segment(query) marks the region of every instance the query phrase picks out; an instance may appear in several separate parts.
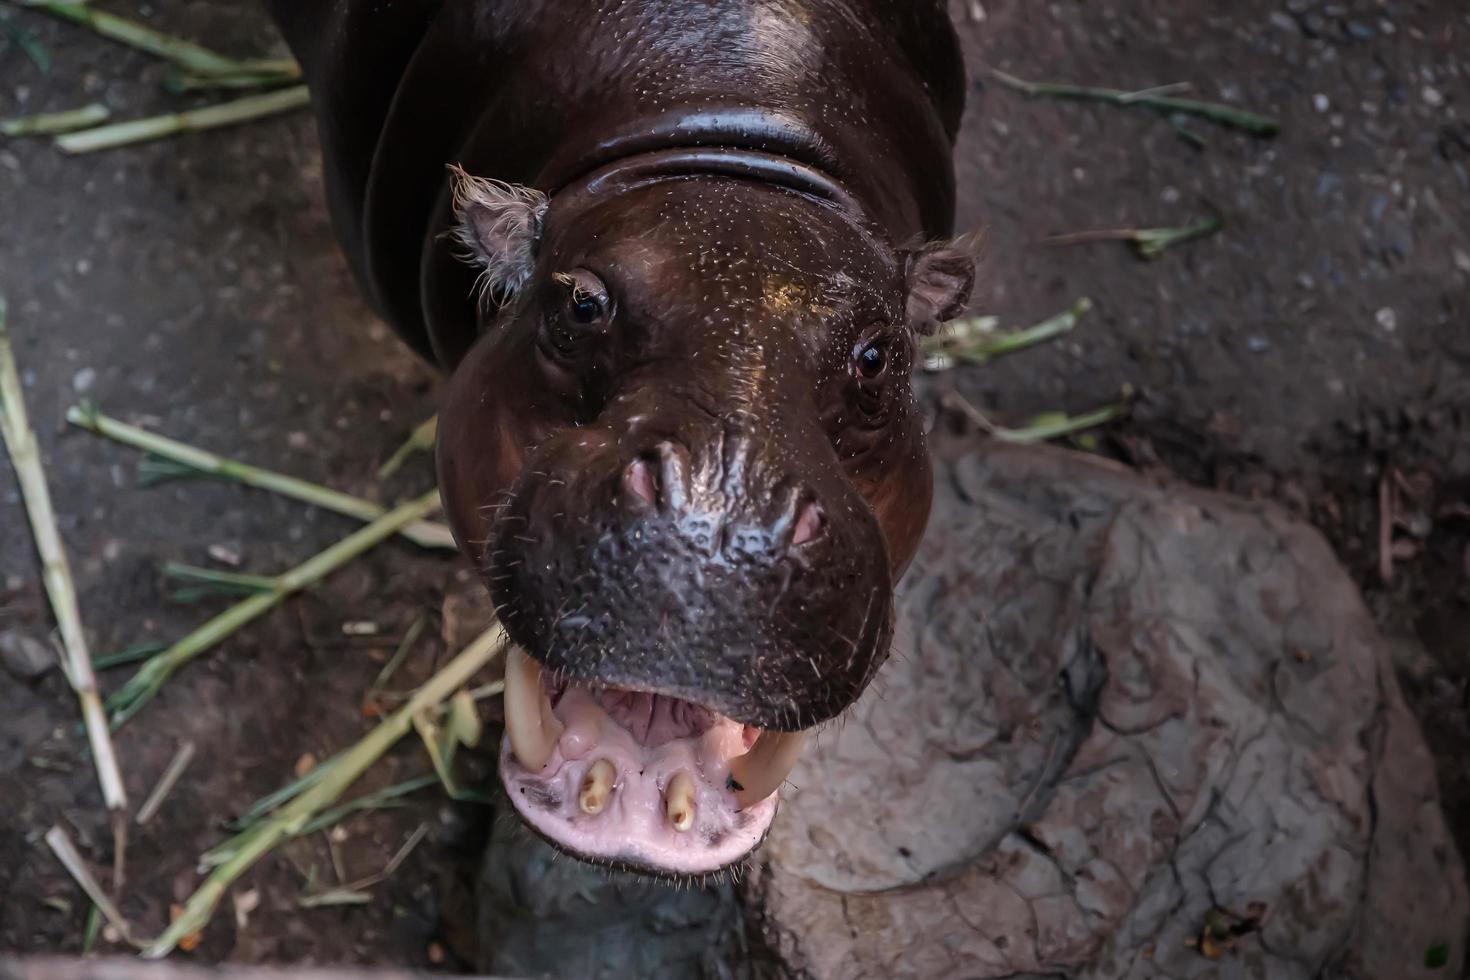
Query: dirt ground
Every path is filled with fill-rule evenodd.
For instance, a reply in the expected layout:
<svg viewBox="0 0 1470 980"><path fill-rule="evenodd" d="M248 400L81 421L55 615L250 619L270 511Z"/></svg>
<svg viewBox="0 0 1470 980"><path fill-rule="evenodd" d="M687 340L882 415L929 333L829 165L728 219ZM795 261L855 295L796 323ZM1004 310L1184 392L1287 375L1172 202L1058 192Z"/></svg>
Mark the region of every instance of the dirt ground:
<svg viewBox="0 0 1470 980"><path fill-rule="evenodd" d="M1470 462L1470 121L1470 10L1456 0L1179 4L955 2L974 85L959 154L960 228L984 227L988 250L974 307L1023 325L1091 296L1097 311L1065 341L996 364L935 378L928 398L952 388L1007 424L1053 409L1087 410L1131 383L1141 394L1131 419L1106 431L1098 450L1207 485L1278 499L1322 527L1362 585L1387 634L1402 640L1401 679L1436 754L1450 822L1470 854ZM238 552L243 570L274 574L351 532L352 522L268 495L209 480L136 486L137 453L66 428L63 411L79 399L192 443L387 502L431 485L425 458L379 487L375 468L434 406L436 380L364 308L330 235L312 123L304 112L244 127L70 159L41 142L0 142L0 284L96 651L179 637L225 603L173 604L158 569L167 560L210 566L212 544ZM148 793L183 739L199 754L156 819L133 830L125 911L150 935L197 882L195 860L254 799L286 782L305 754L322 760L366 730L361 697L409 624L427 614L433 624L394 686L425 677L448 650L440 630L446 592L473 589L461 561L393 541L266 617L180 673L118 737L123 769L135 804ZM254 910L222 908L194 955L247 962L360 962L458 970L475 955L468 901L488 822L485 809L427 789L399 809L354 815L337 838L303 838L249 873L236 893L259 892ZM109 838L70 692L56 670L25 681L0 670L0 950L78 951L86 904L39 838L59 821L100 864ZM172 108L157 61L67 25L8 8L11 24L36 34L56 62L44 75L0 32L0 117L104 101L122 116ZM1024 98L987 78L991 66L1028 78L1140 89L1173 82L1280 118L1282 135L1265 141L1196 120L1199 148L1149 111ZM266 51L276 42L265 16L250 2L167 1L106 6L239 55ZM49 621L17 491L0 478L0 629L43 638ZM1144 263L1121 243L1039 249L1045 236L1088 229L1178 225L1212 212L1225 218L1223 232ZM371 874L423 823L428 837L366 906L299 909L305 883ZM367 781L376 787L430 771L421 749L405 743ZM1380 499L1385 481L1397 499L1392 582L1382 579ZM377 637L345 637L342 623L374 621ZM489 773L486 760L467 760L466 776Z"/></svg>

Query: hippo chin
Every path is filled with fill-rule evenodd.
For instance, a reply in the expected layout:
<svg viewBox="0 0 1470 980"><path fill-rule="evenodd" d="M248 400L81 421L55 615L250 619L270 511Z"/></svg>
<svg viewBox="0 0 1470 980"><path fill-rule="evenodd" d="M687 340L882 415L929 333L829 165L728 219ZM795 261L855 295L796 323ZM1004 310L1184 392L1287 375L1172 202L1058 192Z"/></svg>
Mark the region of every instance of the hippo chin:
<svg viewBox="0 0 1470 980"><path fill-rule="evenodd" d="M953 30L938 0L655 0L611 3L418 0L399 4L278 0L275 13L313 88L334 222L364 290L407 341L452 373L439 423L439 472L446 510L462 548L481 570L511 639L501 777L518 811L537 832L576 856L658 874L699 876L739 861L763 839L806 731L839 715L861 695L890 650L893 586L914 553L928 515L933 483L910 383L917 337L964 309L975 274L967 246L948 241L954 200L950 152L963 100L963 74Z"/></svg>

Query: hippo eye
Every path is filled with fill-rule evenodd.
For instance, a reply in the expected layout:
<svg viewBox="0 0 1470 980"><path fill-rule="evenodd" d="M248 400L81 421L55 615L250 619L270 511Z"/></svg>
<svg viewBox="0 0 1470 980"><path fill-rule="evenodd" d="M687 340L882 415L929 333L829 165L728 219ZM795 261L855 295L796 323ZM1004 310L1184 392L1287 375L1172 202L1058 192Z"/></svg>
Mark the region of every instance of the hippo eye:
<svg viewBox="0 0 1470 980"><path fill-rule="evenodd" d="M576 291L570 299L568 308L571 319L580 324L589 324L594 322L602 316L602 305L596 298L588 294Z"/></svg>
<svg viewBox="0 0 1470 980"><path fill-rule="evenodd" d="M564 316L567 321L578 326L589 326L607 318L609 305L605 287L600 279L586 270L578 270L571 273L558 273L554 278L565 289Z"/></svg>
<svg viewBox="0 0 1470 980"><path fill-rule="evenodd" d="M858 355L856 367L857 373L862 379L871 381L881 378L887 369L889 358L886 344L881 342L869 343Z"/></svg>

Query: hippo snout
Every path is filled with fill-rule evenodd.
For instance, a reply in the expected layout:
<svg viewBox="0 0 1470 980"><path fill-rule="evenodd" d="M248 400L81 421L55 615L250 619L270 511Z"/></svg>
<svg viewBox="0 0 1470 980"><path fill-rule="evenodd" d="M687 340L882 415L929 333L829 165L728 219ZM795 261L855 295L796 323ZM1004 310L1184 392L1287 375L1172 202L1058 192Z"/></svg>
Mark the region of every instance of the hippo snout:
<svg viewBox="0 0 1470 980"><path fill-rule="evenodd" d="M574 682L679 698L760 729L794 731L828 720L853 703L888 649L892 582L881 529L871 511L846 482L800 462L776 434L727 433L721 437L637 439L612 435L597 437L584 428L557 438L528 459L521 479L499 515L488 551L487 580L513 638L554 675Z"/></svg>
<svg viewBox="0 0 1470 980"><path fill-rule="evenodd" d="M676 519L688 517L694 509L691 488L689 451L665 439L649 450L634 456L622 473L622 497L638 515L656 514L673 515ZM774 553L809 544L821 533L824 522L823 513L810 490L793 481L782 490L771 493L768 514L753 527L728 530L733 533L716 535L706 531L702 536L714 549L767 549Z"/></svg>

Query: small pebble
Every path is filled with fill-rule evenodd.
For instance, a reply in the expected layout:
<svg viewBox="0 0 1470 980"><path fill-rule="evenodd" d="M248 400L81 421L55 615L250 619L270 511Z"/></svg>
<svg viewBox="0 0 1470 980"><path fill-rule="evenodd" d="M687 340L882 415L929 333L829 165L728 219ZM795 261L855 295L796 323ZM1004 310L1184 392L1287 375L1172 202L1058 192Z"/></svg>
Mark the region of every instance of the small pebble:
<svg viewBox="0 0 1470 980"><path fill-rule="evenodd" d="M242 563L242 558L238 549L222 544L210 544L207 549L207 553L211 559L225 565L238 568Z"/></svg>
<svg viewBox="0 0 1470 980"><path fill-rule="evenodd" d="M20 679L29 681L42 675L58 663L58 656L53 650L40 640L16 630L8 630L0 634L0 664Z"/></svg>
<svg viewBox="0 0 1470 980"><path fill-rule="evenodd" d="M1397 328L1397 318L1396 313L1391 307L1384 307L1375 313L1375 319L1378 325L1384 330L1388 332L1394 332Z"/></svg>
<svg viewBox="0 0 1470 980"><path fill-rule="evenodd" d="M1432 107L1438 107L1443 105L1444 101L1444 96L1438 89L1432 86L1424 86L1421 92L1421 97L1426 104Z"/></svg>
<svg viewBox="0 0 1470 980"><path fill-rule="evenodd" d="M1325 113L1330 107L1330 100L1324 93L1318 93L1313 96L1312 100L1314 108L1320 113Z"/></svg>
<svg viewBox="0 0 1470 980"><path fill-rule="evenodd" d="M74 391L78 393L84 393L90 390L94 385L97 375L95 369L88 367L80 370L74 375L73 382Z"/></svg>

